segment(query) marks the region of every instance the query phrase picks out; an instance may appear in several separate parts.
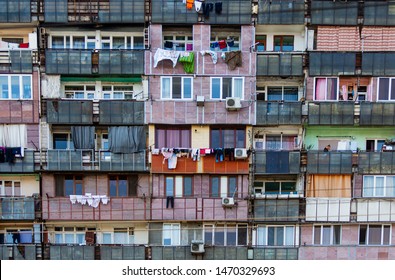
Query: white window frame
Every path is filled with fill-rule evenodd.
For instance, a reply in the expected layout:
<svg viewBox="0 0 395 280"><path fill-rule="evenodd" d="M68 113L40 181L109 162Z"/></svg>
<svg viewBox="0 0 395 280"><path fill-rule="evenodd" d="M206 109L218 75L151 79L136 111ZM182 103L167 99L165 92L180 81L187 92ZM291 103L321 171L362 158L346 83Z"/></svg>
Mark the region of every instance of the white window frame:
<svg viewBox="0 0 395 280"><path fill-rule="evenodd" d="M181 243L181 225L178 223L165 223L163 224L162 233L162 242L163 246L179 246ZM169 240L170 244L166 244L166 240Z"/></svg>
<svg viewBox="0 0 395 280"><path fill-rule="evenodd" d="M295 86L289 85L283 86L285 85L278 86L272 85L268 85L265 92L265 100L269 101L267 102L281 101L285 100L286 102L297 102L299 99L299 88L296 84ZM285 88L297 88L297 96L296 100L286 100L284 98L284 94ZM282 90L281 95L281 99L277 100L270 100L268 99L270 88L281 88Z"/></svg>
<svg viewBox="0 0 395 280"><path fill-rule="evenodd" d="M9 195L13 197L16 196L20 196L22 192L21 193L22 184L21 186L21 181L13 180L0 180L0 196L6 196L6 189L5 183L7 182L11 182L11 195ZM17 192L16 194L15 183L19 183L19 195Z"/></svg>
<svg viewBox="0 0 395 280"><path fill-rule="evenodd" d="M126 99L134 99L134 86L129 84L121 85L110 85L104 84L101 86L102 92L102 98L105 99L123 100ZM116 93L123 95L120 97L115 98L114 95ZM107 94L111 95L110 96L110 98L107 98L103 97ZM109 90L105 89L107 87L112 87ZM125 90L125 87L129 87L130 88L129 90L127 89ZM123 87L124 89L117 89L120 88Z"/></svg>
<svg viewBox="0 0 395 280"><path fill-rule="evenodd" d="M259 246L287 247L296 245L296 234L297 230L296 226L292 225L266 225L262 226L258 225L256 232L256 245ZM284 245L268 245L269 237L269 228L283 228L283 237L282 244ZM288 230L292 230L292 241L291 243L287 243L287 232ZM276 235L277 231L275 231Z"/></svg>
<svg viewBox="0 0 395 280"><path fill-rule="evenodd" d="M268 195L284 195L282 194L288 195L288 193L282 193L281 187L282 189L282 183L285 183L290 182L295 183L295 191L292 192L292 194L298 194L297 185L296 179L295 181L290 180L272 181L265 181L257 180L255 181L254 182L254 193L257 194L255 191L255 189L259 190L259 188L262 192L261 193L262 195L266 195L266 182L267 183L271 183L273 182L280 183L280 189L279 193L273 193L267 194ZM259 187L258 185L259 183Z"/></svg>
<svg viewBox="0 0 395 280"><path fill-rule="evenodd" d="M337 77L315 77L314 79L314 83L313 100L316 101L327 101L331 102L335 101L339 101L339 78ZM316 99L316 85L317 79L324 79L326 80L325 98L326 99L322 100ZM336 99L334 100L328 99L327 84L328 79L335 79L337 80L336 95Z"/></svg>
<svg viewBox="0 0 395 280"><path fill-rule="evenodd" d="M363 244L361 244L361 240L359 240L359 245L366 246L366 245L375 246L387 246L392 244L392 228L391 224L384 224L378 225L374 224L374 225L367 224L363 224L363 226L366 226L366 230L365 243ZM369 244L370 227L372 226L381 226L381 239L380 244ZM389 227L389 244L384 244L384 227ZM358 233L358 235L360 239L361 232L360 232L362 224L361 226L360 224Z"/></svg>
<svg viewBox="0 0 395 280"><path fill-rule="evenodd" d="M394 197L395 192L395 185L391 187L394 188L394 190L391 191L391 190L387 182L387 179L389 179L395 176L391 175L364 175L363 178L363 197ZM373 178L373 189L371 194L369 194L365 187L365 183L366 181L369 177ZM383 179L383 186L379 189L377 185L377 180L379 179ZM380 190L381 189L383 193L382 195L379 194Z"/></svg>
<svg viewBox="0 0 395 280"><path fill-rule="evenodd" d="M280 140L281 148L278 150L285 150L283 146L284 140L283 142L283 137L294 137L294 142L293 149L298 149L299 147L299 139L298 135L294 134L282 134L284 133L276 134L265 134L267 133L262 134L256 133L254 136L254 148L260 150L268 150L272 151L272 149L267 149L267 136L280 136ZM257 144L257 143L259 143L258 147Z"/></svg>
<svg viewBox="0 0 395 280"><path fill-rule="evenodd" d="M7 81L8 89L7 87L8 92L8 96L7 98L3 98L3 94L1 92L0 96L0 100L32 100L33 98L32 76L33 75L26 75L24 74L22 75L6 74L4 75L0 75L0 79L2 77L7 77ZM13 98L12 95L12 77L18 77L19 81L18 86L19 84L19 97L17 98ZM30 97L28 98L24 98L24 89L23 78L27 76L30 80L29 87L30 85Z"/></svg>
<svg viewBox="0 0 395 280"><path fill-rule="evenodd" d="M395 84L395 77L380 77L378 78L377 91L377 95L376 100L380 102L386 102L384 101L391 102L395 101L395 99L391 99L391 93L392 85L393 81ZM388 78L389 80L389 85L387 94L388 98L388 99L383 100L379 99L379 94L381 79L383 79L384 78Z"/></svg>
<svg viewBox="0 0 395 280"><path fill-rule="evenodd" d="M204 244L208 245L209 246L245 246L245 244L238 244L239 227L242 228L247 228L247 232L248 232L248 225L246 224L204 224L203 226L203 230ZM236 245L232 244L228 244L228 230L230 233L230 230L235 230L236 235L235 238ZM216 244L215 239L215 235L220 233L219 232L219 231L224 234L223 240L223 244ZM210 234L211 237L210 240L206 240L206 232ZM248 244L248 234L247 234L246 239L247 239L245 243Z"/></svg>
<svg viewBox="0 0 395 280"><path fill-rule="evenodd" d="M167 50L183 51L187 51L187 44L192 44L192 50L189 51L193 51L193 34L191 33L179 34L175 34L167 32L163 32L163 48ZM173 47L172 49L168 48L165 48L165 44L166 40L173 43ZM179 38L181 37L185 37L183 39ZM184 47L181 46L184 45Z"/></svg>
<svg viewBox="0 0 395 280"><path fill-rule="evenodd" d="M69 227L65 226L63 227L55 227L53 234L53 243L56 244L76 244L85 245L86 243L85 237L86 232L86 228L84 227L75 227L71 226ZM66 242L66 237L68 236L73 238L72 242ZM78 236L82 236L82 238L80 238L82 242L78 242L79 240ZM62 230L57 230L57 228L59 228ZM73 230L68 230L71 229Z"/></svg>
<svg viewBox="0 0 395 280"><path fill-rule="evenodd" d="M83 84L64 84L63 86L64 94L65 98L70 99L84 99L91 100L96 99L96 89L95 85ZM68 87L82 87L84 88L80 90L70 89L65 89ZM81 98L76 97L76 93L83 93L85 97ZM89 95L92 95L93 93L93 97L89 99ZM95 89L88 89L88 87L92 87Z"/></svg>
<svg viewBox="0 0 395 280"><path fill-rule="evenodd" d="M135 228L133 227L123 227L121 228L115 228L114 227L112 231L103 231L101 234L101 243L99 244L122 244L120 245L127 244L136 244L135 241ZM123 243L120 243L116 242L116 234L118 233L122 233L126 236L123 238L127 241ZM105 242L105 238L106 234L110 239L110 242Z"/></svg>
<svg viewBox="0 0 395 280"><path fill-rule="evenodd" d="M193 78L191 77L169 77L165 76L167 77L161 77L161 99L166 100L192 100L193 98ZM181 98L174 98L173 95L173 78L181 78ZM184 92L185 84L185 80L189 78L191 87L190 89L191 95L190 97L185 97L185 90ZM169 79L169 83L170 87L169 89L169 93L165 95L164 92L165 88L164 87L164 80L166 80Z"/></svg>
<svg viewBox="0 0 395 280"><path fill-rule="evenodd" d="M336 245L337 246L342 244L342 226L340 225L315 225L313 226L312 243L313 245L328 246ZM335 227L340 229L340 231L339 244L335 243L335 237L334 233L335 231ZM324 237L325 233L324 229L329 227L330 232L329 233L329 243L325 243ZM320 239L319 244L316 244L315 241L315 237L316 232L315 229L318 228L320 229Z"/></svg>
<svg viewBox="0 0 395 280"><path fill-rule="evenodd" d="M232 79L231 86L232 84L231 96L227 96L230 97L236 98L237 97L241 99L239 100L244 100L244 91L245 81L244 77L210 77L210 98L214 100L224 100L227 98L223 98L223 79L227 78ZM214 79L219 79L220 83L220 87L219 98L213 96L213 80L216 80ZM235 81L237 80L241 80L242 82L242 93L237 96L236 97L235 88Z"/></svg>

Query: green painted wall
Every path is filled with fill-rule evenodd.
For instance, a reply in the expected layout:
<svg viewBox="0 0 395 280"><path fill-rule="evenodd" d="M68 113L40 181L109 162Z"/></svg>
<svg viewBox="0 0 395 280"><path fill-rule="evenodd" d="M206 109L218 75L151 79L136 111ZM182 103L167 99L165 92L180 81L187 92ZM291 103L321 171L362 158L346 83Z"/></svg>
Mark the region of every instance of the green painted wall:
<svg viewBox="0 0 395 280"><path fill-rule="evenodd" d="M311 150L318 150L318 136L323 137L331 137L335 136L340 138L341 137L352 137L352 140L357 142L357 147L362 150L366 150L366 139L382 139L395 138L395 127L382 127L374 128L352 127L344 127L322 126L306 126L306 130L304 143L306 148L312 145Z"/></svg>

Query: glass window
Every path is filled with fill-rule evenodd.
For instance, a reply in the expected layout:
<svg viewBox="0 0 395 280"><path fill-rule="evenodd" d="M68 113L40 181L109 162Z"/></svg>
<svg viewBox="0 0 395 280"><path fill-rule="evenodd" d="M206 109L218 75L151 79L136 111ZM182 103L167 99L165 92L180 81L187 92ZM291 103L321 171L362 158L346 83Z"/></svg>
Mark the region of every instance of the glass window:
<svg viewBox="0 0 395 280"><path fill-rule="evenodd" d="M258 246L295 246L295 226L282 226L258 226L256 238L257 238L256 243Z"/></svg>
<svg viewBox="0 0 395 280"><path fill-rule="evenodd" d="M274 36L274 51L281 51L286 52L295 50L294 49L294 36Z"/></svg>
<svg viewBox="0 0 395 280"><path fill-rule="evenodd" d="M110 176L109 179L109 190L110 196L117 197L124 197L128 196L128 183L127 176Z"/></svg>
<svg viewBox="0 0 395 280"><path fill-rule="evenodd" d="M210 39L210 50L216 52L221 51L225 52L226 51L236 51L240 49L240 33L234 32L225 33L219 32L213 32Z"/></svg>
<svg viewBox="0 0 395 280"><path fill-rule="evenodd" d="M77 176L69 175L64 177L64 192L65 196L76 195L82 195L83 193L83 177L81 176Z"/></svg>
<svg viewBox="0 0 395 280"><path fill-rule="evenodd" d="M228 97L237 97L241 99L245 98L244 97L244 78L242 77L226 78L213 77L215 78L211 78L211 99L225 99Z"/></svg>
<svg viewBox="0 0 395 280"><path fill-rule="evenodd" d="M54 133L53 136L53 149L74 149L74 145L70 133Z"/></svg>
<svg viewBox="0 0 395 280"><path fill-rule="evenodd" d="M395 100L395 78L379 78L378 95L378 100L381 101L386 101Z"/></svg>
<svg viewBox="0 0 395 280"><path fill-rule="evenodd" d="M212 177L211 180L211 187L210 196L213 197L220 197L220 177Z"/></svg>
<svg viewBox="0 0 395 280"><path fill-rule="evenodd" d="M258 52L266 51L267 50L266 43L266 35L256 35L255 38L255 42L258 43L255 48Z"/></svg>
<svg viewBox="0 0 395 280"><path fill-rule="evenodd" d="M185 51L193 51L193 36L191 35L174 35L166 34L166 32L163 38L164 49L168 50Z"/></svg>
<svg viewBox="0 0 395 280"><path fill-rule="evenodd" d="M213 128L215 129L211 129L210 136L210 148L244 148L245 146L245 129L223 129L219 128L217 129Z"/></svg>
<svg viewBox="0 0 395 280"><path fill-rule="evenodd" d="M395 197L395 176L364 176L363 185L363 196L366 197Z"/></svg>
<svg viewBox="0 0 395 280"><path fill-rule="evenodd" d="M20 196L21 194L21 186L20 181L1 181L0 179L0 195L3 196Z"/></svg>
<svg viewBox="0 0 395 280"><path fill-rule="evenodd" d="M340 245L341 241L341 226L339 225L317 225L319 226L314 226L313 233L313 244L318 245Z"/></svg>
<svg viewBox="0 0 395 280"><path fill-rule="evenodd" d="M0 75L0 98L5 99L32 99L32 77L26 75L20 76L22 75Z"/></svg>
<svg viewBox="0 0 395 280"><path fill-rule="evenodd" d="M178 224L163 224L163 245L166 246L176 246L180 245L180 225Z"/></svg>
<svg viewBox="0 0 395 280"><path fill-rule="evenodd" d="M165 148L191 148L191 141L190 128L182 127L157 127L155 134L155 147L160 149Z"/></svg>
<svg viewBox="0 0 395 280"><path fill-rule="evenodd" d="M183 179L183 191L184 197L192 197L193 195L192 178L193 177L185 176Z"/></svg>
<svg viewBox="0 0 395 280"><path fill-rule="evenodd" d="M232 224L220 224L212 225L208 224L204 226L204 243L209 246L215 245L218 246L241 246L247 244L247 225L243 224L238 225Z"/></svg>
<svg viewBox="0 0 395 280"><path fill-rule="evenodd" d="M281 86L279 87L268 87L267 100L270 101L298 101L298 87L289 87Z"/></svg>
<svg viewBox="0 0 395 280"><path fill-rule="evenodd" d="M362 245L390 245L391 243L390 233L391 231L391 226L389 225L360 225L359 234L359 244Z"/></svg>
<svg viewBox="0 0 395 280"><path fill-rule="evenodd" d="M192 85L192 78L190 77L162 77L161 80L161 98L164 99L191 99L192 97L193 90Z"/></svg>
<svg viewBox="0 0 395 280"><path fill-rule="evenodd" d="M315 100L319 101L334 100L338 100L338 95L339 97L338 90L338 79L336 78L316 78L315 81L315 94L314 96Z"/></svg>

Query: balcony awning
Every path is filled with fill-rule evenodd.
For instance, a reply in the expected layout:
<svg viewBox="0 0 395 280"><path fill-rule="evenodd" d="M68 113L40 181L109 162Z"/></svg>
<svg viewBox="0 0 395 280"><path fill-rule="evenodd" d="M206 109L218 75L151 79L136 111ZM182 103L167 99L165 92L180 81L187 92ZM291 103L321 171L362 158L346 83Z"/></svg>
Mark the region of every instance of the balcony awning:
<svg viewBox="0 0 395 280"><path fill-rule="evenodd" d="M142 82L142 78L140 77L61 77L61 82L85 82L94 81L113 82L131 83L135 83Z"/></svg>

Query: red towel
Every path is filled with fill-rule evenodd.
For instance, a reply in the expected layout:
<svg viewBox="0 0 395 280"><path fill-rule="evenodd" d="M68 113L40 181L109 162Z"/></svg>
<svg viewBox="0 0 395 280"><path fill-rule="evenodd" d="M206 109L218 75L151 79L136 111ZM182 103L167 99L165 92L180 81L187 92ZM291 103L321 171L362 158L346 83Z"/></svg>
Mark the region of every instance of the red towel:
<svg viewBox="0 0 395 280"><path fill-rule="evenodd" d="M227 47L227 44L225 40L222 40L218 42L220 49L223 49Z"/></svg>
<svg viewBox="0 0 395 280"><path fill-rule="evenodd" d="M19 46L19 48L29 48L29 43L20 43Z"/></svg>

